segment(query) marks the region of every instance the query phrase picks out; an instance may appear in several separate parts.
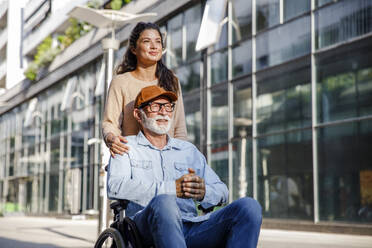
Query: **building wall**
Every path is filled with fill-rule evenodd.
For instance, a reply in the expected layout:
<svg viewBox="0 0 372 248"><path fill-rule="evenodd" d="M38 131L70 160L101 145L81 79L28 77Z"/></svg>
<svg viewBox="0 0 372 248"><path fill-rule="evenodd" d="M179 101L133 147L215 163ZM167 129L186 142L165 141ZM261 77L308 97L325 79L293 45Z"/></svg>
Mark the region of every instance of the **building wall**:
<svg viewBox="0 0 372 248"><path fill-rule="evenodd" d="M165 61L174 70L182 85L189 139L207 156L209 163L229 187L231 201L243 196L254 196L262 205L265 218L329 221L357 222L371 224L372 198L371 156L370 149L372 128L372 62L370 58L372 49L372 4L369 0L312 1L266 0L235 0L229 2L226 12L229 21L224 24L217 44L200 52L194 50L199 31L205 2L194 1L173 12L161 13L164 17L158 19L162 30L167 32ZM38 95L37 111L42 113L33 119L33 124L25 128L23 124L29 101L1 115L0 120L2 150L0 154L0 185L3 207L6 202L17 202L31 212L66 212L75 213L97 208L98 187L99 145L87 145L90 138L100 138L100 125L103 97L94 94L102 58L97 57L84 67L78 69ZM71 92L77 92L66 110L60 111L66 89L75 76L78 82ZM126 49L124 38L122 47L116 54L116 64ZM24 188L27 197L18 193Z"/></svg>
<svg viewBox="0 0 372 248"><path fill-rule="evenodd" d="M167 32L167 62L181 80L190 141L196 144L208 157L209 164L217 171L221 178L230 188L230 201L246 195L256 197L261 204L266 218L299 219L315 221L337 221L371 223L371 162L371 155L367 152L371 139L371 99L372 81L371 75L372 65L370 59L372 22L371 15L371 3L365 0L351 1L255 1L231 0L227 11L230 21L223 25L219 42L214 46L197 54L192 49L195 45L202 13L200 6L196 6L173 17L166 22Z"/></svg>

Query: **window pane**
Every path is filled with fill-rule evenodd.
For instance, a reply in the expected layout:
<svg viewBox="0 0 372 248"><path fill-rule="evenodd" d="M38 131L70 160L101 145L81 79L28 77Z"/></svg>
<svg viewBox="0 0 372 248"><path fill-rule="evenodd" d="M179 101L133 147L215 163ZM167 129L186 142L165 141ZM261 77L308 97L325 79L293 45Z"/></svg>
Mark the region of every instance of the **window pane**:
<svg viewBox="0 0 372 248"><path fill-rule="evenodd" d="M274 70L267 71L257 74L257 130L260 134L310 126L311 124L311 81L310 58L283 66Z"/></svg>
<svg viewBox="0 0 372 248"><path fill-rule="evenodd" d="M252 44L251 39L240 44L232 49L232 71L233 77L235 77L251 73L252 69Z"/></svg>
<svg viewBox="0 0 372 248"><path fill-rule="evenodd" d="M257 6L256 5L257 13L257 31L279 24L279 0L261 0L256 2Z"/></svg>
<svg viewBox="0 0 372 248"><path fill-rule="evenodd" d="M227 79L228 68L227 67L228 64L227 51L221 51L223 52L218 52L211 55L210 54L210 59L211 69L210 67L211 73L211 83L212 85L219 82L226 81Z"/></svg>
<svg viewBox="0 0 372 248"><path fill-rule="evenodd" d="M209 159L211 168L212 168L224 183L228 186L228 180L229 176L228 171L228 147L227 143L224 143L220 144L216 144L209 146L210 151L209 154L211 155Z"/></svg>
<svg viewBox="0 0 372 248"><path fill-rule="evenodd" d="M335 2L339 1L337 0L316 0L316 6L318 6L319 7L328 3Z"/></svg>
<svg viewBox="0 0 372 248"><path fill-rule="evenodd" d="M186 119L187 135L188 141L199 147L200 143L200 130L201 122L200 101L200 96L199 92L196 93L192 94L188 94L188 95L184 97L185 115Z"/></svg>
<svg viewBox="0 0 372 248"><path fill-rule="evenodd" d="M73 168L77 167L81 167L83 166L84 150L84 134L82 131L78 132L73 132L71 135L71 167Z"/></svg>
<svg viewBox="0 0 372 248"><path fill-rule="evenodd" d="M167 60L168 66L172 68L177 66L182 60L182 14L180 14L170 20L169 19L168 25L167 46Z"/></svg>
<svg viewBox="0 0 372 248"><path fill-rule="evenodd" d="M219 49L227 47L228 43L228 38L227 21L222 27L220 33L219 41L213 46L214 50L219 50ZM225 17L228 16L228 11L226 7L226 10Z"/></svg>
<svg viewBox="0 0 372 248"><path fill-rule="evenodd" d="M56 212L58 209L58 195L59 175L57 174L50 174L49 177L49 184L50 182L49 191L49 211L54 212Z"/></svg>
<svg viewBox="0 0 372 248"><path fill-rule="evenodd" d="M371 146L372 140L372 120L345 124L337 126L333 126L319 129L318 134L318 142L319 194L320 220L336 221L355 221L365 223L372 223L372 217L370 213L370 209L372 196L371 194L372 160Z"/></svg>
<svg viewBox="0 0 372 248"><path fill-rule="evenodd" d="M284 0L284 20L287 20L304 13L310 11L310 5L311 1L309 0Z"/></svg>
<svg viewBox="0 0 372 248"><path fill-rule="evenodd" d="M184 23L186 27L186 47L187 45L186 52L186 59L189 60L194 58L200 56L200 52L196 52L195 49L196 43L198 36L200 28L201 20L201 6L202 5L198 4L197 5L190 9L185 12L185 18Z"/></svg>
<svg viewBox="0 0 372 248"><path fill-rule="evenodd" d="M200 61L197 61L197 62L184 66L178 68L174 70L174 71L180 82L182 89L183 93L185 93L189 92L189 91L200 87Z"/></svg>
<svg viewBox="0 0 372 248"><path fill-rule="evenodd" d="M264 217L279 218L312 219L313 213L313 185L312 162L312 142L310 130L276 135L260 138L258 140L258 195L263 211Z"/></svg>
<svg viewBox="0 0 372 248"><path fill-rule="evenodd" d="M54 173L58 173L59 169L60 153L61 148L60 147L60 137L58 136L56 137L54 137L50 142L50 171Z"/></svg>
<svg viewBox="0 0 372 248"><path fill-rule="evenodd" d="M227 84L225 84L211 90L211 104L212 102L211 111L211 129L210 127L211 135L211 143L221 140L227 140L228 136L228 108L227 103L228 105L227 98Z"/></svg>
<svg viewBox="0 0 372 248"><path fill-rule="evenodd" d="M234 98L233 102L234 110L233 112L234 116L234 137L243 137L252 135L252 100L251 77L245 78L239 81L234 83L233 87L234 91Z"/></svg>
<svg viewBox="0 0 372 248"><path fill-rule="evenodd" d="M252 35L252 11L251 9L252 5L251 0L234 0L233 3L233 22L235 22L236 26L233 25L233 43L237 42L238 40L237 34L240 30L241 39L244 39Z"/></svg>
<svg viewBox="0 0 372 248"><path fill-rule="evenodd" d="M252 140L245 137L233 142L233 183L233 200L239 199L239 198L247 196L253 197L253 180L252 157Z"/></svg>
<svg viewBox="0 0 372 248"><path fill-rule="evenodd" d="M316 37L316 48L318 49L326 47L364 34L372 32L372 1L368 0L356 0L352 1L342 1L339 3L328 6L319 10L315 13Z"/></svg>
<svg viewBox="0 0 372 248"><path fill-rule="evenodd" d="M311 49L310 19L308 15L302 18L286 24L257 36L257 70L262 69L266 67L275 65L310 53Z"/></svg>
<svg viewBox="0 0 372 248"><path fill-rule="evenodd" d="M364 116L372 114L372 60L370 59L372 55L371 41L366 40L363 42L355 43L356 49L350 52L350 45L347 50L341 49L334 52L332 51L326 54L319 55L316 59L317 67L317 88L318 116L319 122L326 122ZM349 54L345 57L346 52Z"/></svg>

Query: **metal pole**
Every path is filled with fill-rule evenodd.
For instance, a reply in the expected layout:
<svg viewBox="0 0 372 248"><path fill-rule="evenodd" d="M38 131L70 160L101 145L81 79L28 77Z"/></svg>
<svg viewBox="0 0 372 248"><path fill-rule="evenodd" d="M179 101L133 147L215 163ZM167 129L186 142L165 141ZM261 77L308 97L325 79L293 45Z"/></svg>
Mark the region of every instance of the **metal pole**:
<svg viewBox="0 0 372 248"><path fill-rule="evenodd" d="M316 76L316 71L315 50L315 16L314 12L315 8L315 0L312 0L311 3L311 89L312 95L311 93L312 99L312 133L313 167L313 186L314 208L314 223L319 223L319 207L318 170L318 157L317 134L317 102L316 89L317 85Z"/></svg>
<svg viewBox="0 0 372 248"><path fill-rule="evenodd" d="M102 198L102 203L100 207L100 212L101 210L100 216L101 220L99 224L99 233L108 227L108 218L109 214L107 194L107 177L105 169L109 161L110 156L109 149L105 146L105 142L103 140L101 143L101 159L102 157L101 164L100 175L102 180L100 180L101 184L100 185L100 195ZM114 30L112 30L112 38L107 38L102 40L102 45L105 53L106 65L106 75L104 97L104 104L106 104L106 100L108 92L109 87L112 80L113 73L114 59L114 51L119 49L120 42L114 38L115 36Z"/></svg>

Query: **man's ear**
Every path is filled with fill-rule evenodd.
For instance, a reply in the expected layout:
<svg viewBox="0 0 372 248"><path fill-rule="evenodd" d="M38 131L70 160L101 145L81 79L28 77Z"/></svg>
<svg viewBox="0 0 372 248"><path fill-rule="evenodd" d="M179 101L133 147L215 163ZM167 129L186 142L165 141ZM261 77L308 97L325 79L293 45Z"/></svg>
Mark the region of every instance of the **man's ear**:
<svg viewBox="0 0 372 248"><path fill-rule="evenodd" d="M140 124L142 120L141 116L141 113L139 109L138 108L134 108L133 113L134 118L135 118Z"/></svg>

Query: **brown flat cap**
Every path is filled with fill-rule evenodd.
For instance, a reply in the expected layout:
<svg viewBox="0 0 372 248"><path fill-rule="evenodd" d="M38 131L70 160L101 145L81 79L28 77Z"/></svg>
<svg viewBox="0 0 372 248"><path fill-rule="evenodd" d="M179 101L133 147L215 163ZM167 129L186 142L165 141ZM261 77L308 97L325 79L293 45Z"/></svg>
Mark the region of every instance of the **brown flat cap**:
<svg viewBox="0 0 372 248"><path fill-rule="evenodd" d="M156 85L151 85L153 86L149 86L142 88L142 89L137 96L135 100L134 107L135 108L137 108L143 104L148 102L160 96L164 96L168 97L171 101L176 101L177 99L177 95L171 91L167 91L160 87Z"/></svg>

